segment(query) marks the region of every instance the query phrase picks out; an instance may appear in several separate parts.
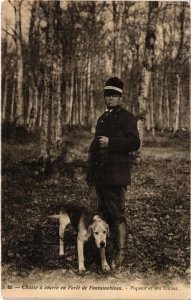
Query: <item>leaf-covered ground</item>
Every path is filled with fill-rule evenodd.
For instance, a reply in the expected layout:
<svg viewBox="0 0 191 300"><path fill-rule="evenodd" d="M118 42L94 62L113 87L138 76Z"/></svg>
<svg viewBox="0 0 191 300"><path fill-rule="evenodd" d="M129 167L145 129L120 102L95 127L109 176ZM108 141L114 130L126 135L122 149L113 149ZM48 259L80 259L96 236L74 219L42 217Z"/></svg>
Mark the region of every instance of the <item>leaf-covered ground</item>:
<svg viewBox="0 0 191 300"><path fill-rule="evenodd" d="M132 185L128 188L126 196L126 213L129 231L128 238L128 263L121 271L112 271L108 274L102 274L100 266L99 255L92 240L87 242L85 249L87 272L83 277L77 273L76 234L69 225L66 234L66 260L60 261L58 257L58 222L47 218L50 214L58 212L61 203L74 200L87 205L95 206L95 193L87 188L85 181L87 151L91 138L88 134L80 137L73 136L74 144L69 145L67 155L54 165L52 177L43 177L36 168L35 160L38 155L37 146L33 144L17 145L3 144L2 151L2 263L3 267L2 280L5 286L8 282L33 284L37 282L41 284L62 284L64 279L65 284L72 283L106 280L109 284L132 280L143 279L145 283L162 283L169 284L176 279L188 283L189 265L189 211L190 207L189 188L189 149L184 142L167 138L155 140L147 139L142 151L143 161L139 166L132 165ZM114 238L110 237L107 249L107 255L110 265L115 254L115 247Z"/></svg>

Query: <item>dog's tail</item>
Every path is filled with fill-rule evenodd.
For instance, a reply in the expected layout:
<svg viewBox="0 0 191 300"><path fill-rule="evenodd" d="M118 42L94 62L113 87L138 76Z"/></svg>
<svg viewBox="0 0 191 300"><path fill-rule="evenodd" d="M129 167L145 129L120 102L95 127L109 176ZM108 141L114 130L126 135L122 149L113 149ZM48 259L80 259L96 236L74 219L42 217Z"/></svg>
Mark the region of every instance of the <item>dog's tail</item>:
<svg viewBox="0 0 191 300"><path fill-rule="evenodd" d="M56 214L48 216L48 218L53 219L59 219L59 214Z"/></svg>

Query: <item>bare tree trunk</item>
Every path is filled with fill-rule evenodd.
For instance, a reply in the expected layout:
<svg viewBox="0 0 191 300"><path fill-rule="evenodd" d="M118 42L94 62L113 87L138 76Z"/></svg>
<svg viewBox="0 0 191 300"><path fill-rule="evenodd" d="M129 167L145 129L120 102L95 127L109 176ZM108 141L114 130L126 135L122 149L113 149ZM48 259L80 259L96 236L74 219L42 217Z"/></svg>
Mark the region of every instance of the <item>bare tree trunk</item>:
<svg viewBox="0 0 191 300"><path fill-rule="evenodd" d="M113 74L117 75L117 29L115 23L116 25L117 19L117 6L116 1L114 1L112 2L113 8L113 27L114 25L113 34L114 34L113 41Z"/></svg>
<svg viewBox="0 0 191 300"><path fill-rule="evenodd" d="M15 16L15 22L16 40L17 63L16 74L17 78L16 82L17 86L16 95L16 100L15 115L16 125L24 125L24 108L23 87L23 60L22 41L21 20L21 9L22 1L16 1L14 2Z"/></svg>
<svg viewBox="0 0 191 300"><path fill-rule="evenodd" d="M84 124L84 81L85 83L84 75L84 71L83 66L81 61L80 68L81 66L82 70L80 81L80 99L79 114L79 120L81 125L83 126Z"/></svg>
<svg viewBox="0 0 191 300"><path fill-rule="evenodd" d="M27 112L26 123L28 126L29 130L33 132L35 130L37 117L38 109L38 100L39 94L37 88L34 83L31 82L31 85L29 87L29 97L28 108Z"/></svg>
<svg viewBox="0 0 191 300"><path fill-rule="evenodd" d="M55 1L52 2L40 3L43 11L46 11L45 15L46 19L46 23L45 44L45 60L44 81L43 104L41 134L41 156L45 162L50 156L50 152L52 144L52 138L51 136L52 132L51 128L52 116L52 112L53 90L53 77L52 79L53 71L53 62L54 38L54 9Z"/></svg>
<svg viewBox="0 0 191 300"><path fill-rule="evenodd" d="M167 130L170 130L170 114L169 99L168 88L167 75L165 78L165 88L166 98L165 96L166 101L165 105L166 109L166 126Z"/></svg>
<svg viewBox="0 0 191 300"><path fill-rule="evenodd" d="M14 116L15 106L15 91L16 93L15 88L16 90L15 81L15 73L13 77L12 91L11 98L10 113L9 120L10 122L14 122L15 118Z"/></svg>
<svg viewBox="0 0 191 300"><path fill-rule="evenodd" d="M38 128L40 128L42 124L42 119L43 109L43 105L42 92L41 92L39 93L38 94L38 102L37 111L37 115L35 127Z"/></svg>
<svg viewBox="0 0 191 300"><path fill-rule="evenodd" d="M72 113L72 117L71 122L72 120L72 125L77 125L77 110L78 112L77 105L76 90L76 83L77 85L76 81L77 69L75 66L74 71L74 75L73 90L73 98Z"/></svg>
<svg viewBox="0 0 191 300"><path fill-rule="evenodd" d="M61 75L57 74L54 74L53 76L54 88L55 90L53 95L52 108L52 117L51 124L52 140L52 144L55 145L60 143L61 141L61 81Z"/></svg>
<svg viewBox="0 0 191 300"><path fill-rule="evenodd" d="M175 118L174 133L179 129L179 122L180 106L180 78L178 74L177 75L177 90L176 103Z"/></svg>
<svg viewBox="0 0 191 300"><path fill-rule="evenodd" d="M75 93L75 125L78 125L79 123L79 107L78 92L78 69L76 64L75 79L75 87L74 85Z"/></svg>
<svg viewBox="0 0 191 300"><path fill-rule="evenodd" d="M61 118L61 75L59 75L58 80L57 97L57 115L56 130L56 134L55 136L57 145L60 141L61 142L62 137L62 133Z"/></svg>
<svg viewBox="0 0 191 300"><path fill-rule="evenodd" d="M62 54L61 35L62 29L60 15L60 2L58 1L54 3L54 14L53 18L56 18L56 23L54 23L53 34L54 39L53 66L53 83L55 86L53 98L53 104L55 108L53 112L55 113L52 116L52 134L54 138L52 141L53 145L56 145L58 150L60 150L61 141L62 137L61 116L61 97L62 75L62 71L63 65L62 60L63 62Z"/></svg>
<svg viewBox="0 0 191 300"><path fill-rule="evenodd" d="M149 7L148 20L146 37L145 44L144 62L142 72L142 79L140 89L140 95L138 98L139 113L138 114L138 126L141 139L141 144L142 146L143 138L144 123L146 112L146 104L148 101L149 87L151 79L153 67L154 51L154 47L156 36L156 28L158 13L158 1L153 1L149 2Z"/></svg>
<svg viewBox="0 0 191 300"><path fill-rule="evenodd" d="M154 114L154 77L153 75L151 79L150 90L150 118L151 126L152 136L154 139L155 135L155 129Z"/></svg>
<svg viewBox="0 0 191 300"><path fill-rule="evenodd" d="M92 103L92 99L93 95L92 94L91 77L91 57L88 57L87 74L87 97L88 103L87 112L88 120L88 124L90 127L91 129L92 121L92 117L90 112L92 109L93 108ZM88 111L89 109L89 113L88 115Z"/></svg>
<svg viewBox="0 0 191 300"><path fill-rule="evenodd" d="M71 99L69 82L70 81L66 80L65 95L65 103L64 110L65 108L64 115L65 116L64 123L66 124L70 124L71 120L71 110L70 103Z"/></svg>
<svg viewBox="0 0 191 300"><path fill-rule="evenodd" d="M48 88L46 85L44 92L43 91L42 112L42 116L41 133L41 141L40 139L41 145L41 157L43 157L43 158L47 156L47 145L48 127L48 103L47 99L48 95ZM45 79L46 81L46 78Z"/></svg>
<svg viewBox="0 0 191 300"><path fill-rule="evenodd" d="M81 111L82 113L82 104L81 91L82 87L81 82L81 78L83 75L83 70L81 66L80 61L78 63L77 81L77 93L78 109L78 123L81 127L82 123L81 116L82 116Z"/></svg>
<svg viewBox="0 0 191 300"><path fill-rule="evenodd" d="M88 127L88 111L87 109L88 103L87 99L88 100L87 94L88 90L87 83L87 75L88 71L87 62L88 60L86 55L86 58L84 66L84 72L83 89L83 94L82 98L83 96L82 102L83 100L83 118L84 126L87 127Z"/></svg>
<svg viewBox="0 0 191 300"><path fill-rule="evenodd" d="M84 112L84 116L86 127L89 127L89 113L88 115L89 109L89 89L88 74L89 76L88 72L89 60L88 57L86 63L85 75L85 79L84 96L84 107L85 111Z"/></svg>
<svg viewBox="0 0 191 300"><path fill-rule="evenodd" d="M74 99L74 67L72 67L71 70L72 74L71 72L71 82L70 91L70 95L69 110L69 125L72 125L72 114Z"/></svg>
<svg viewBox="0 0 191 300"><path fill-rule="evenodd" d="M122 70L123 44L123 33L122 26L124 22L125 4L124 2L113 1L112 3L113 9L113 75L120 77L121 77Z"/></svg>
<svg viewBox="0 0 191 300"><path fill-rule="evenodd" d="M6 121L6 114L7 98L7 93L8 85L7 87L8 83L8 79L6 71L5 74L4 89L3 88L4 92L2 99L2 111L1 109L2 113L2 121Z"/></svg>
<svg viewBox="0 0 191 300"><path fill-rule="evenodd" d="M28 103L27 112L26 121L26 125L29 126L30 120L30 114L32 109L32 105L33 93L32 88L29 84L29 97L28 101L29 99Z"/></svg>
<svg viewBox="0 0 191 300"><path fill-rule="evenodd" d="M91 59L90 57L91 61L90 59L91 62L90 66L91 70L90 77L91 75L90 79L90 83L91 81L90 86L90 121L91 129L91 133L95 133L95 123L94 119L95 121L94 114L95 116L94 101L94 96L93 92L94 90L95 80L94 75L95 77L94 70L94 61L92 53L91 54Z"/></svg>
<svg viewBox="0 0 191 300"><path fill-rule="evenodd" d="M42 76L40 69L40 51L37 50L41 45L41 41L39 37L40 31L40 16L39 18L40 2L35 0L32 4L30 20L29 33L29 39L28 44L29 42L30 56L30 74L29 97L29 104L27 118L27 122L29 126L29 130L33 131L41 126L42 116L42 88L41 86L43 81Z"/></svg>
<svg viewBox="0 0 191 300"><path fill-rule="evenodd" d="M160 94L159 103L158 119L159 121L159 128L162 134L164 133L164 127L163 112L163 107L164 93L163 78L161 81L160 91L161 90Z"/></svg>
<svg viewBox="0 0 191 300"><path fill-rule="evenodd" d="M182 66L182 56L184 41L184 32L185 14L185 7L186 3L182 1L181 6L182 6L181 9L179 17L180 27L180 38L179 47L175 61L177 72L176 79L177 77L177 86L176 101L175 120L174 128L173 131L175 132L178 130L179 126L180 105L181 97L180 91L181 89L181 85L180 74Z"/></svg>
<svg viewBox="0 0 191 300"><path fill-rule="evenodd" d="M148 131L150 131L151 126L150 119L151 119L150 114L150 104L148 101L147 106L147 110L145 118L145 126Z"/></svg>

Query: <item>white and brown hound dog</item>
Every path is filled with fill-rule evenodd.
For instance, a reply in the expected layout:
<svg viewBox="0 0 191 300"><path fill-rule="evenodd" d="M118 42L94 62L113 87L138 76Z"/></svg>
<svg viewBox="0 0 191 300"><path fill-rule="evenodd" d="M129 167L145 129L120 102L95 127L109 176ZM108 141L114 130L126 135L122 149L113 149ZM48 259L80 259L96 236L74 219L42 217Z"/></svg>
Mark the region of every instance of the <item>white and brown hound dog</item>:
<svg viewBox="0 0 191 300"><path fill-rule="evenodd" d="M86 270L84 264L84 244L92 234L93 238L94 236L96 246L100 249L100 253L102 268L105 271L109 271L110 269L105 256L106 238L109 234L109 226L98 214L94 214L89 210L85 207L71 203L63 206L61 210L59 215L53 215L49 218L59 219L59 235L60 239L59 248L59 255L64 257L64 232L67 225L70 224L76 229L78 234L77 237L77 244L78 258L79 272L82 272Z"/></svg>

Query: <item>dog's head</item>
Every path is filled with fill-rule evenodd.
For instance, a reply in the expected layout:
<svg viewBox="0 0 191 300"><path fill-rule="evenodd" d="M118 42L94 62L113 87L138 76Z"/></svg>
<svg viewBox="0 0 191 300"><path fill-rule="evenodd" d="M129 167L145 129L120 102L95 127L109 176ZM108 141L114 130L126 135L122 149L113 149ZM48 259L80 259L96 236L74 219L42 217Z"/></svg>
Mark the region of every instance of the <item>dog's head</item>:
<svg viewBox="0 0 191 300"><path fill-rule="evenodd" d="M93 236L94 237L97 248L102 248L106 247L106 239L108 235L109 237L109 225L102 219L98 216L97 215L93 218L93 222L89 227L89 229L88 229Z"/></svg>

